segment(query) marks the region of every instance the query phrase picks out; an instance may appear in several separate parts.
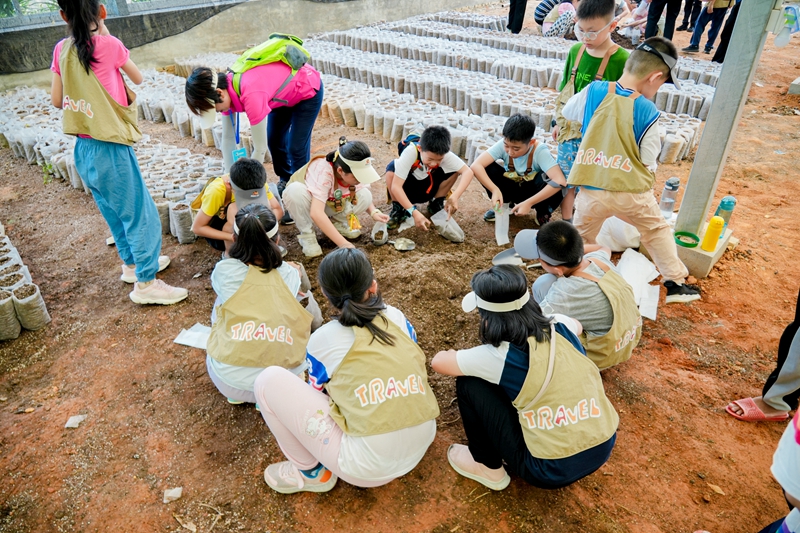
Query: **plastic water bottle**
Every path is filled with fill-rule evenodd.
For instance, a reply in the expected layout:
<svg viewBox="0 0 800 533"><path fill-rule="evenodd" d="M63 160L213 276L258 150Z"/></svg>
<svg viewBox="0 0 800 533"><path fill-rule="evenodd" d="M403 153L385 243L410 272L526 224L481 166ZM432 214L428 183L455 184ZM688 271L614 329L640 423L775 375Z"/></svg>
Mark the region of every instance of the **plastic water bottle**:
<svg viewBox="0 0 800 533"><path fill-rule="evenodd" d="M716 211L714 216L720 216L724 221L724 225L720 237L721 239L724 235L736 204L736 198L732 196L724 196L722 199Z"/></svg>
<svg viewBox="0 0 800 533"><path fill-rule="evenodd" d="M666 220L671 220L674 211L677 194L680 187L680 179L676 177L671 177L666 182L659 204L659 208Z"/></svg>

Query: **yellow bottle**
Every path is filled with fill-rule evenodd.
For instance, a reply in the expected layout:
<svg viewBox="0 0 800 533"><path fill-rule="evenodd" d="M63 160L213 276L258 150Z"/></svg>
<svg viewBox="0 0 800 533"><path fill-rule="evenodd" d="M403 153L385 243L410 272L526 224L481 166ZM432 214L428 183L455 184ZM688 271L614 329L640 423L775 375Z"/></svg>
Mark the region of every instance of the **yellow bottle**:
<svg viewBox="0 0 800 533"><path fill-rule="evenodd" d="M701 249L708 252L714 252L717 245L725 223L724 219L719 216L713 216L708 225L703 239L701 245Z"/></svg>

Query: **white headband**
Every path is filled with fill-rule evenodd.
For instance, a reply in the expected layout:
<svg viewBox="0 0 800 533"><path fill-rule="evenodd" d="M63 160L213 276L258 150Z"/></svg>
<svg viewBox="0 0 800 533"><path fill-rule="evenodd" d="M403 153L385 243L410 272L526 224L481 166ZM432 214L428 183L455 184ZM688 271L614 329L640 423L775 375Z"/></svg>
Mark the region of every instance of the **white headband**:
<svg viewBox="0 0 800 533"><path fill-rule="evenodd" d="M212 74L212 84L211 88L212 92L216 91L218 83L218 74L215 69L210 69ZM212 98L206 98L205 100L214 106L217 102L216 101L211 99Z"/></svg>
<svg viewBox="0 0 800 533"><path fill-rule="evenodd" d="M507 312L519 310L527 304L530 298L530 292L526 290L522 296L514 301L501 303L489 302L482 299L473 292L468 293L462 300L462 311L469 312L473 311L476 307L482 309L495 312Z"/></svg>
<svg viewBox="0 0 800 533"><path fill-rule="evenodd" d="M278 233L279 229L279 225L277 222L271 229L266 231L267 237L271 239ZM233 227L235 235L239 235L239 228L234 218L234 223ZM248 214L247 216L256 216Z"/></svg>

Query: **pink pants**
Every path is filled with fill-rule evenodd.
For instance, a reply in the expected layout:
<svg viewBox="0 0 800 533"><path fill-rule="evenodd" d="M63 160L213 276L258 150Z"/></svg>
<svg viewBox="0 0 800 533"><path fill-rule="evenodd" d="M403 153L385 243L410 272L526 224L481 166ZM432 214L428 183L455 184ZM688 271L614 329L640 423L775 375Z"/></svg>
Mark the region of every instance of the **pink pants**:
<svg viewBox="0 0 800 533"><path fill-rule="evenodd" d="M319 462L349 484L365 488L380 486L389 482L358 479L341 472L338 461L343 432L329 415L330 407L327 395L315 389L284 368L272 366L265 369L256 379L254 386L255 399L264 419L284 454L298 469L304 470L313 469Z"/></svg>

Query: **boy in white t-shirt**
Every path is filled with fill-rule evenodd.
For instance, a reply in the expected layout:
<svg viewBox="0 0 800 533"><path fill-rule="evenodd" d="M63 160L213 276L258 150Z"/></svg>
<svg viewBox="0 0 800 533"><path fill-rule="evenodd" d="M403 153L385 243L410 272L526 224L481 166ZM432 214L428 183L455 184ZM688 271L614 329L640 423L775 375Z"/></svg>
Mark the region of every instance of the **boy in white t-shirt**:
<svg viewBox="0 0 800 533"><path fill-rule="evenodd" d="M413 134L398 145L399 157L387 165L386 180L388 196L393 201L388 227L393 230L409 217L413 217L416 227L427 231L431 221L419 212L415 204L428 202L427 211L432 216L446 207L451 215L458 209L458 200L470 183L473 174L469 167L451 150L451 136L447 128L442 126L432 126L425 129L419 137ZM462 178L457 188L447 197L460 175Z"/></svg>

